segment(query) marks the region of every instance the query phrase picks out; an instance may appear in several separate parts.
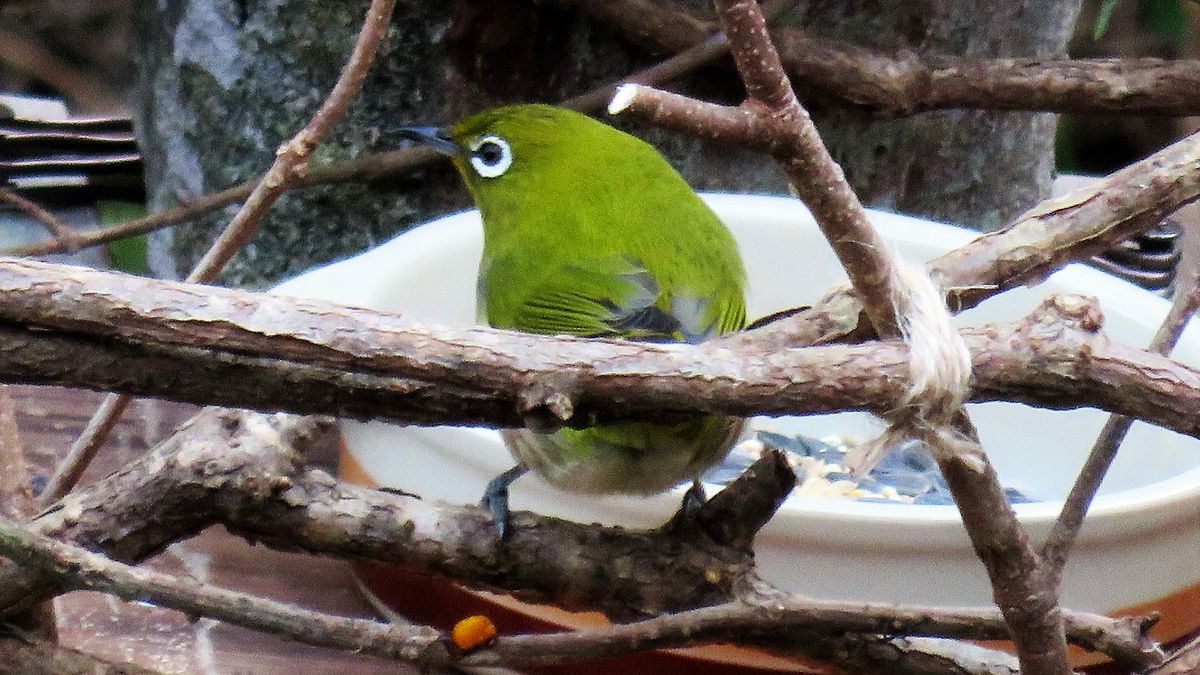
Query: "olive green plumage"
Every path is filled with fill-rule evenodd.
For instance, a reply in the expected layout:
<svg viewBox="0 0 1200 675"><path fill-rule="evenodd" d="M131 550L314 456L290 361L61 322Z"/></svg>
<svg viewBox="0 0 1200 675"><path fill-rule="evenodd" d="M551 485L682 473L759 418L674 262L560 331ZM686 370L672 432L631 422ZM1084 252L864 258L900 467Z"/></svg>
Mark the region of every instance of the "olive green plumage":
<svg viewBox="0 0 1200 675"><path fill-rule="evenodd" d="M718 218L653 147L629 135L580 114L544 105L521 105L488 110L465 119L448 130L410 132L451 155L483 216L484 250L478 281L478 315L492 326L534 333L622 337L641 340L697 342L744 327L744 272L734 239ZM740 429L740 420L705 416L673 425L621 424L544 434L521 429L504 433L515 459L556 486L574 492L651 494L694 478L725 455Z"/></svg>

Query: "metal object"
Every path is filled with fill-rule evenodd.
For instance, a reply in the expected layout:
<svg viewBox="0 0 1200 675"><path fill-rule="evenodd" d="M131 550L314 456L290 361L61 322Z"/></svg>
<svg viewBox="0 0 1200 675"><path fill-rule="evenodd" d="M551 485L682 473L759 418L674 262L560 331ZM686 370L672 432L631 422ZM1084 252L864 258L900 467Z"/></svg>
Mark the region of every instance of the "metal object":
<svg viewBox="0 0 1200 675"><path fill-rule="evenodd" d="M1182 229L1180 223L1168 218L1158 225L1120 244L1106 252L1091 259L1090 264L1151 291L1164 295L1170 295L1180 257L1179 245Z"/></svg>
<svg viewBox="0 0 1200 675"><path fill-rule="evenodd" d="M130 120L126 118L71 119L65 105L59 100L0 93L0 187L13 190L52 214L59 225L78 231L98 228L102 225L97 202L104 200L143 202L145 195L141 161ZM25 210L7 202L0 204L0 250L42 242L56 229ZM109 262L107 248L93 247L76 252L46 256L51 259L87 266L106 266Z"/></svg>
<svg viewBox="0 0 1200 675"><path fill-rule="evenodd" d="M130 118L89 118L49 120L24 117L19 109L9 116L0 105L0 184L17 190L40 203L57 206L89 203L101 198L140 202L145 198L141 156L137 146Z"/></svg>

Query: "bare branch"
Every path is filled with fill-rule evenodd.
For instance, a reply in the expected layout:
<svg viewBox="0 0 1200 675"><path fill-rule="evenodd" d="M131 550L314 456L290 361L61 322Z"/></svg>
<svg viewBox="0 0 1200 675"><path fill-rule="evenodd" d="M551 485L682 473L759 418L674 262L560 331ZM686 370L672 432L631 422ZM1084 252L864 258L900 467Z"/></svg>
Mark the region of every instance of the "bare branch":
<svg viewBox="0 0 1200 675"><path fill-rule="evenodd" d="M1087 511L1125 436L1135 420L1129 416L1115 415L1107 420L1084 464L1042 549L1042 556L1057 576L1061 576L1071 548ZM1174 300L1166 318L1152 340L1148 350L1165 355L1171 354L1189 320L1200 308L1200 228L1190 223L1184 230L1182 258L1178 266Z"/></svg>
<svg viewBox="0 0 1200 675"><path fill-rule="evenodd" d="M962 312L1003 291L1038 282L1069 262L1085 260L1158 223L1179 208L1200 198L1200 133L1195 133L1089 186L1038 205L1001 230L984 234L965 246L942 255L928 264L930 275L946 290L950 309ZM862 336L856 302L847 292L827 295L814 309L767 325L754 331L724 339L733 344L748 340L766 349L787 344L811 344L851 333Z"/></svg>
<svg viewBox="0 0 1200 675"><path fill-rule="evenodd" d="M320 471L306 469L291 449L320 432L328 422L280 415L266 416L209 409L154 450L106 478L78 490L34 521L35 532L99 550L122 560L140 560L170 542L221 521L232 531L272 547L387 561L442 574L474 586L513 592L527 599L559 602L569 608L600 609L616 617L638 618L705 605L716 607L573 636L510 638L467 658L467 663L532 663L573 656L731 639L791 636L808 649L833 649L843 630L892 633L896 631L994 638L1005 634L996 610L920 608L819 601L762 593L746 553L702 537L681 538L668 531L637 531L581 525L525 513L516 514L514 536L501 550L482 510L425 503L419 499L337 483ZM1081 643L1130 663L1149 663L1152 652L1135 624L1084 614L1070 614L1071 635ZM0 564L0 607L64 589L38 587L45 579L9 562ZM328 645L341 633L327 633L309 616L243 615L221 602L224 619L261 626L268 620L288 626L290 635ZM158 586L155 578L140 576L120 591L172 605L185 611L209 611L176 588ZM732 493L783 493L764 468L779 462L770 455L751 472L712 499L709 505ZM729 508L704 506L701 518L728 521ZM399 651L411 634L397 633L394 643L363 648ZM891 639L858 637L884 648ZM604 574L615 565L626 571L619 575ZM763 516L752 517L746 527L756 528ZM748 503L744 495L730 498L737 503ZM683 582L663 585L664 577ZM174 595L148 595L147 589Z"/></svg>
<svg viewBox="0 0 1200 675"><path fill-rule="evenodd" d="M904 116L937 109L981 109L1183 116L1200 114L1200 102L1192 93L1200 90L1200 61L1145 58L1117 59L1063 59L932 57L925 61L910 51L886 54L841 41L809 35L799 28L778 28L771 33L787 72L803 90L817 89L853 105L862 106L882 116ZM675 52L701 41L714 30L713 23L666 3L643 0L554 0L560 4L574 6L622 31L628 38L656 52Z"/></svg>
<svg viewBox="0 0 1200 675"><path fill-rule="evenodd" d="M986 609L905 608L857 603L786 600L764 604L730 603L592 631L498 638L493 646L462 657L435 628L332 616L143 569L137 569L24 530L12 522L0 518L0 553L55 580L59 590L97 590L129 600L147 601L195 616L206 616L311 644L404 660L423 667L457 664L469 666L522 666L561 664L663 648L741 641L752 635L756 641L789 637L805 631L851 631L867 633L935 634L974 639L1002 639L1008 632L998 611ZM1117 633L1122 627L1118 621L1086 615L1080 619L1088 628L1082 633ZM1146 654L1135 646L1140 636L1127 636L1121 645L1137 663L1146 663Z"/></svg>
<svg viewBox="0 0 1200 675"><path fill-rule="evenodd" d="M43 506L53 503L69 492L80 480L93 458L104 444L119 421L121 416L132 401L132 397L125 394L110 394L103 398L83 429L60 461L39 497L39 503Z"/></svg>
<svg viewBox="0 0 1200 675"><path fill-rule="evenodd" d="M216 210L246 199L260 181L259 177L224 190L193 199L176 206L104 229L77 233L76 243L81 249L140 235L195 220ZM346 182L373 182L388 176L402 175L427 164L439 155L422 147L374 154L312 170L296 179L293 187L307 187ZM36 257L68 251L65 241L57 238L7 249L4 255Z"/></svg>
<svg viewBox="0 0 1200 675"><path fill-rule="evenodd" d="M743 106L748 113L762 118L761 125L769 128L776 141L774 155L784 169L792 188L809 208L849 277L871 323L880 336L893 336L899 333L892 297L894 292L892 264L884 243L868 220L864 208L825 146L807 112L798 102L768 35L765 20L755 1L716 0L717 13L731 41L731 51L747 90L748 100Z"/></svg>
<svg viewBox="0 0 1200 675"><path fill-rule="evenodd" d="M61 590L90 590L104 592L129 600L148 602L187 613L191 616L205 616L272 633L311 644L424 663L447 663L449 653L438 631L428 627L402 626L370 620L331 616L270 600L217 588L146 569L133 568L79 548L56 542L46 537L26 532L10 521L0 518L0 552L11 559L52 579Z"/></svg>
<svg viewBox="0 0 1200 675"><path fill-rule="evenodd" d="M909 109L913 112L937 109L969 108L1007 110L1031 110L1072 113L1139 115L1190 116L1200 113L1200 103L1187 93L1200 89L1200 60L1166 60L1155 58L1090 59L1084 60L1004 59L964 59L959 60L939 59L930 61L928 89Z"/></svg>
<svg viewBox="0 0 1200 675"><path fill-rule="evenodd" d="M719 545L706 537L683 539L655 531L636 532L575 523L523 513L514 514L511 537L500 547L488 514L479 508L449 506L336 482L324 472L303 467L303 459L291 449L327 429L329 420L246 414L209 409L188 424L186 433L179 433L121 471L73 492L34 521L35 532L104 552L118 560L137 561L175 540L217 523L252 540L280 548L394 563L463 580L472 585L575 608L584 607L627 619L729 600L737 583L752 571L752 560L746 551ZM39 596L29 596L30 583L0 562L0 607L15 609ZM619 560L625 574L578 573L580 569L610 569ZM665 577L681 583L662 584ZM745 489L762 487L751 481Z"/></svg>
<svg viewBox="0 0 1200 675"><path fill-rule="evenodd" d="M420 423L524 424L519 403L528 399L530 382L559 382L562 388L540 392L568 396L576 413L567 423L583 425L620 419L676 419L679 414L701 411L739 415L811 413L845 409L885 410L905 390L908 352L900 341L773 350L731 349L715 343L692 346L541 336L477 327L433 327L395 315L313 301L136 277L17 259L0 261L0 321L36 327L4 329L6 349L0 349L4 376L14 380L123 390L202 402L394 419ZM1200 436L1200 419L1190 413L1200 401L1200 371L1163 357L1112 343L1097 334L1101 319L1095 304L1076 295L1055 298L1022 322L963 331L975 365L973 400L1012 400L1054 408L1089 406L1130 414L1181 433Z"/></svg>
<svg viewBox="0 0 1200 675"><path fill-rule="evenodd" d="M111 92L102 87L95 77L83 72L48 49L38 41L22 34L5 29L0 31L0 62L18 72L26 73L43 81L59 90L85 110L103 111L121 108L123 103Z"/></svg>
<svg viewBox="0 0 1200 675"><path fill-rule="evenodd" d="M650 85L671 81L715 60L729 52L729 43L724 33L717 33L686 48L649 68L631 74L614 83L603 85L581 95L562 101L559 105L570 109L586 112L601 109L608 104L619 85L633 83ZM768 22L792 9L796 4L796 0L768 0L763 7L763 14Z"/></svg>
<svg viewBox="0 0 1200 675"><path fill-rule="evenodd" d="M19 195L9 188L0 188L0 201L7 202L22 211L42 225L55 239L60 242L65 252L73 253L81 249L78 240L78 232L49 211L36 203Z"/></svg>
<svg viewBox="0 0 1200 675"><path fill-rule="evenodd" d="M935 636L974 640L1008 639L1008 630L1000 612L992 608L926 608L876 604L815 600L791 597L760 603L736 602L677 613L639 622L571 633L501 638L493 646L464 658L461 665L538 665L612 656L630 651L722 642L743 643L752 636L754 642L771 645L815 631L848 631L882 635ZM1120 620L1071 613L1067 620L1072 641L1089 640L1089 648L1098 648L1122 663L1138 667L1157 663L1160 657L1137 627Z"/></svg>

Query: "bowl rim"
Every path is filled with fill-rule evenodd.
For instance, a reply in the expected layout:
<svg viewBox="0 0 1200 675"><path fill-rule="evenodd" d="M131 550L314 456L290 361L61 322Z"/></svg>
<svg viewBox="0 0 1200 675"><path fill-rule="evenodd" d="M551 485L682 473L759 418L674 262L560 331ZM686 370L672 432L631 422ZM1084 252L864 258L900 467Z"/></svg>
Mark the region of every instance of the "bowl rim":
<svg viewBox="0 0 1200 675"><path fill-rule="evenodd" d="M412 228L367 251L303 273L276 286L271 292L346 302L345 284L335 283L344 266L367 264L389 271L403 266L406 259L417 260L426 248L479 236L479 213L475 210L465 210L440 217ZM1153 483L1098 495L1089 508L1087 520L1088 538L1126 535L1146 527L1148 515L1158 521L1185 518L1190 511L1179 506L1191 505L1200 513L1200 464L1190 470ZM928 527L962 529L961 517L955 505L897 505L832 498L807 498L803 500L788 499L780 508L775 518L871 523L881 525L919 523ZM1166 317L1170 302L1122 279L1080 264L1070 264L1052 275L1057 281L1139 309L1140 320L1153 330ZM871 219L888 241L934 241L948 250L962 246L981 234L962 227L869 208ZM799 200L789 197L701 192L701 196L720 214L736 209L741 217L769 219L794 218L799 226L810 226L813 217ZM1045 532L1057 517L1064 500L1013 504L1016 515L1033 536ZM1200 341L1200 326L1193 324L1182 339ZM491 430L464 428L476 433L496 433ZM346 304L361 304L364 293Z"/></svg>

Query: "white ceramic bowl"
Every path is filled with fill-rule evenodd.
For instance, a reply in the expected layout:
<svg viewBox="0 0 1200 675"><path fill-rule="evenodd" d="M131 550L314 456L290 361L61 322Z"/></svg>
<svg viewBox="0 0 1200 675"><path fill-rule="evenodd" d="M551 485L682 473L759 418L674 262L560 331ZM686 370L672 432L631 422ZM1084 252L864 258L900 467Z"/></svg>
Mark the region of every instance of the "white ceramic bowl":
<svg viewBox="0 0 1200 675"><path fill-rule="evenodd" d="M1069 607L1091 611L1141 610L1156 604L1169 612L1160 637L1168 640L1200 625L1200 445L1200 441L1139 422L1131 431L1091 510L1067 570L1063 601ZM953 506L888 504L794 497L783 506L755 541L763 577L786 589L822 598L948 605L990 605L990 587ZM474 283L482 241L478 215L468 211L428 223L364 254L308 273L281 286L277 291L404 313L434 322L474 323ZM1106 415L1096 410L1048 411L1012 403L970 405L970 413L1003 482L1043 501L1016 505L1016 512L1034 540L1043 539ZM795 199L709 194L705 197L737 237L749 272L749 317L811 302L845 277L806 209ZM513 465L496 432L477 428L422 428L345 421L343 430L349 456L378 483L451 502L476 503L489 479ZM1167 301L1087 266L1072 265L1037 287L1008 292L960 316L963 325L1019 319L1051 292L1074 292L1097 296L1106 315L1106 332L1115 340L1144 346L1167 312ZM679 493L647 498L573 498L529 475L512 485L512 507L579 520L646 526L661 524L678 506ZM973 231L882 212L871 212L872 221L901 257L920 262L972 240ZM882 427L870 414L848 414L755 420L756 427L817 436L845 433L865 439ZM1200 365L1200 329L1192 324L1174 355L1181 361Z"/></svg>

